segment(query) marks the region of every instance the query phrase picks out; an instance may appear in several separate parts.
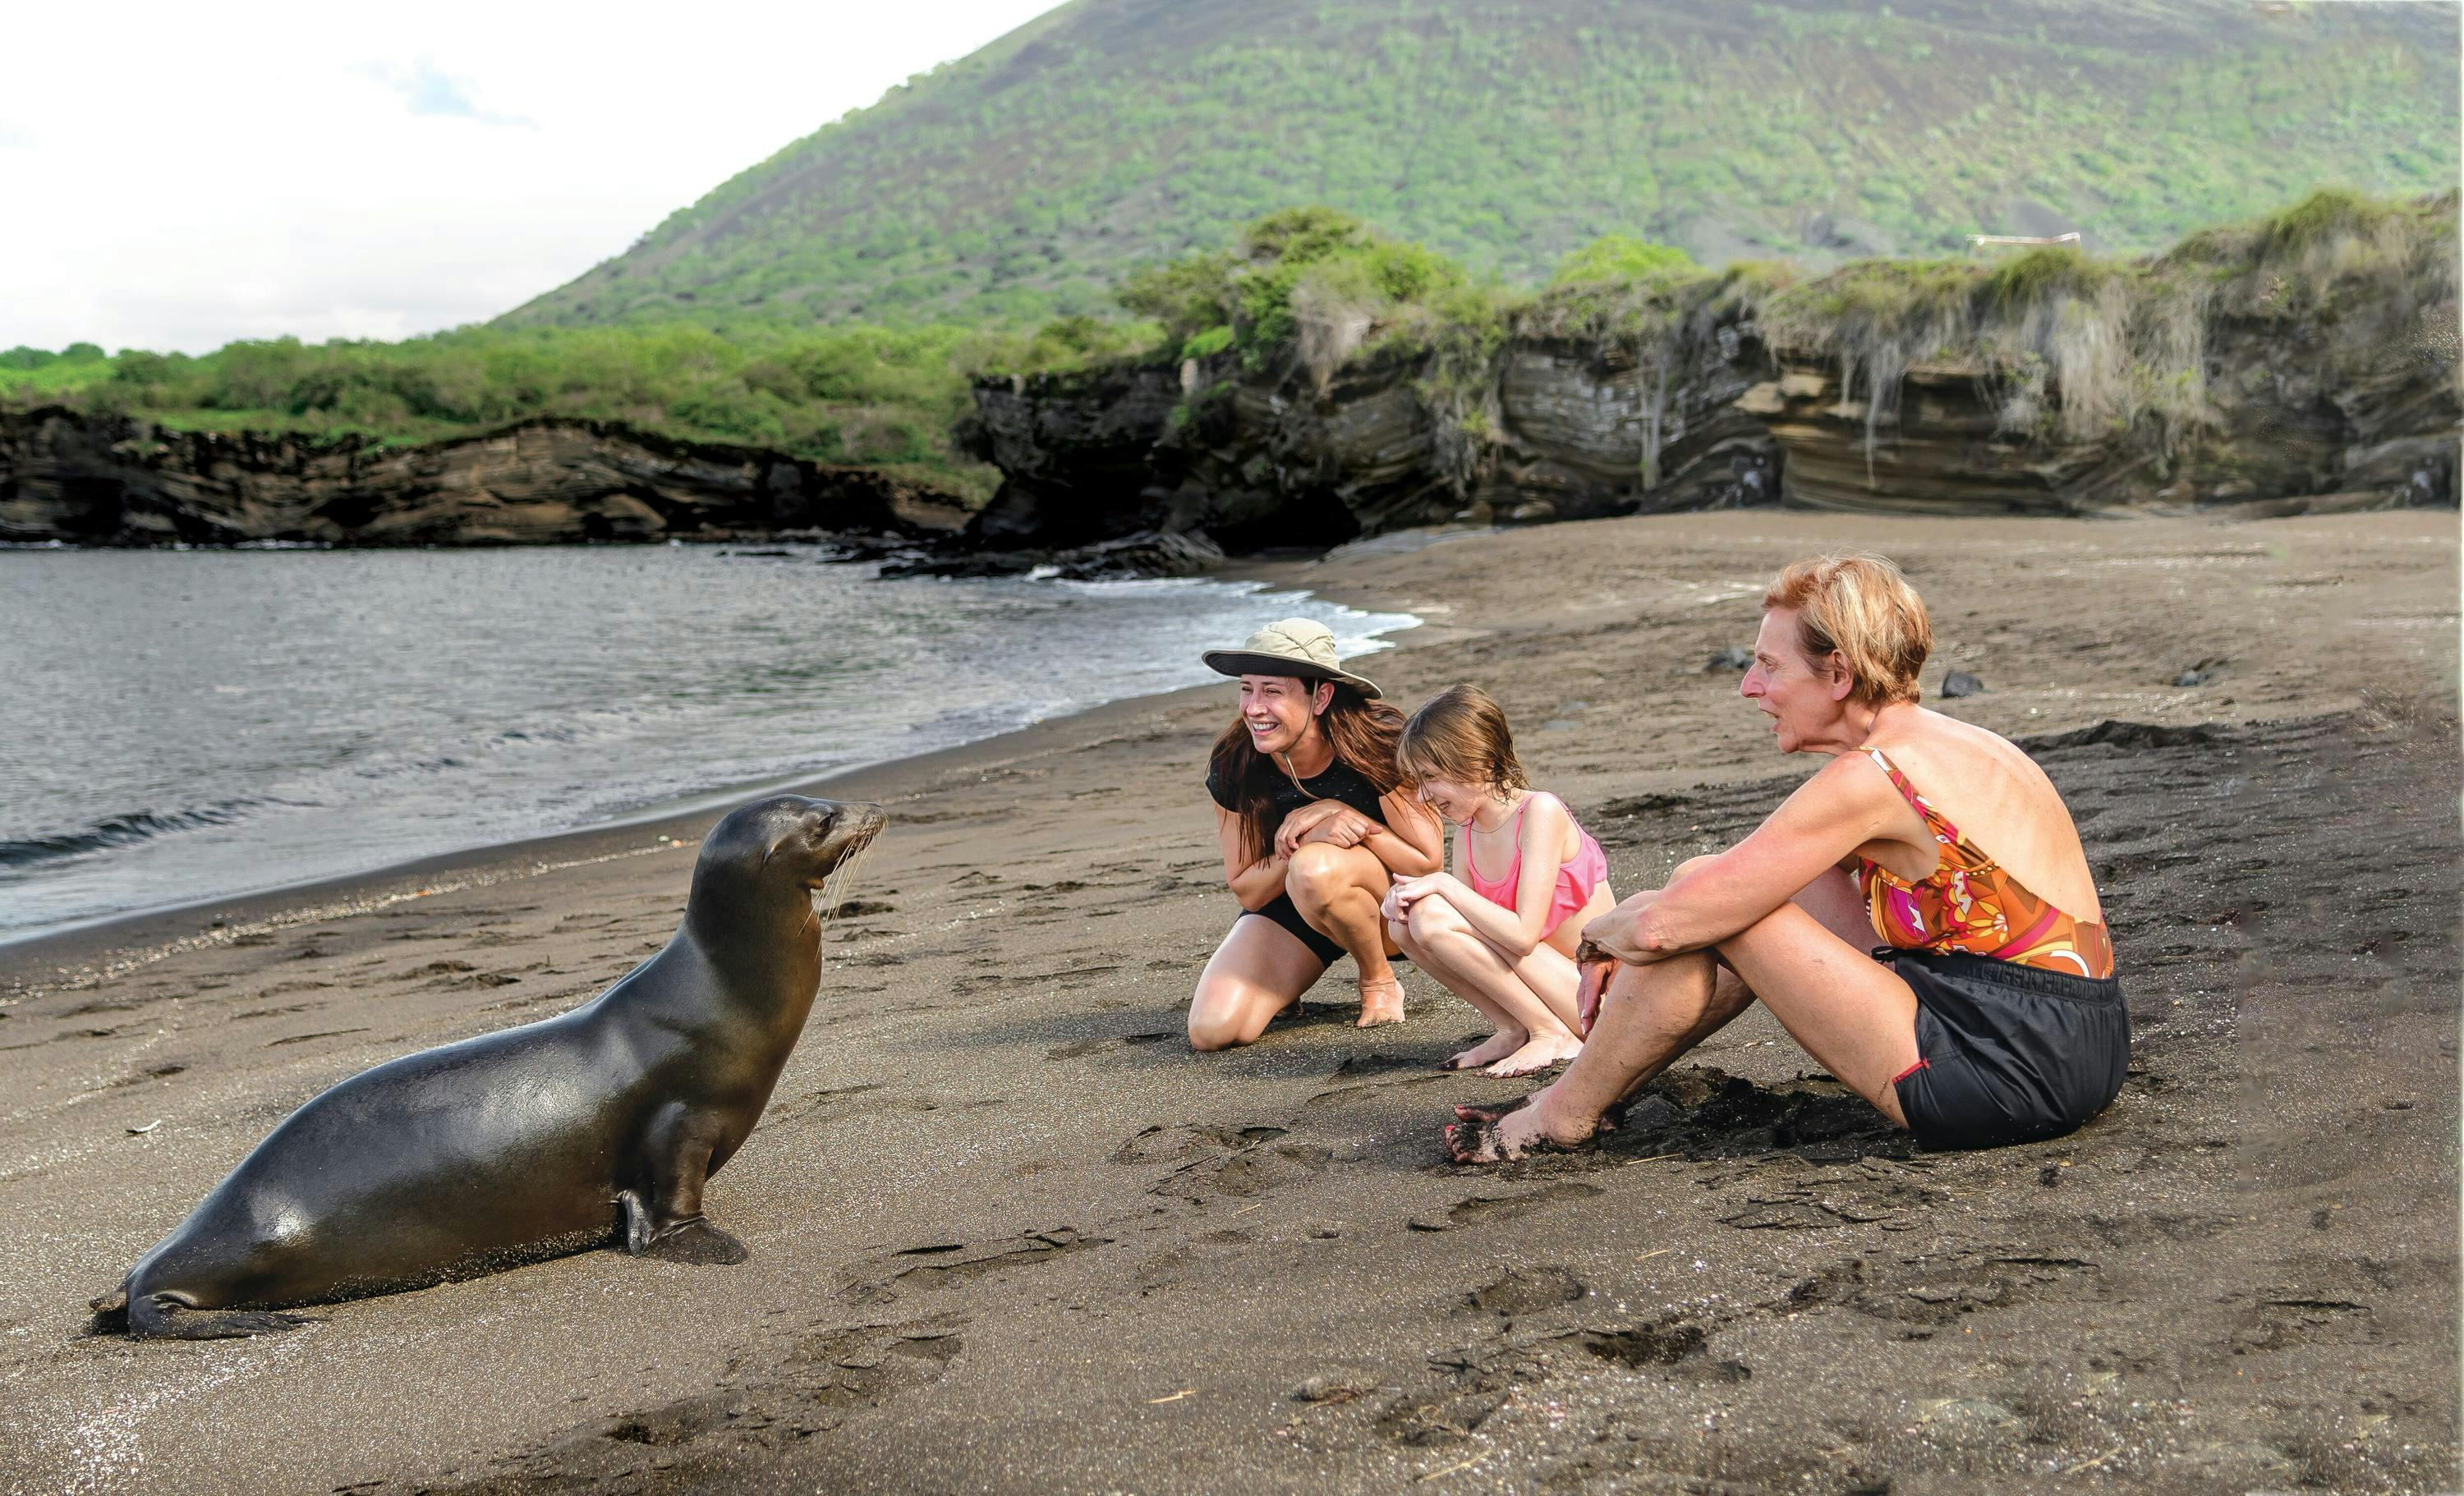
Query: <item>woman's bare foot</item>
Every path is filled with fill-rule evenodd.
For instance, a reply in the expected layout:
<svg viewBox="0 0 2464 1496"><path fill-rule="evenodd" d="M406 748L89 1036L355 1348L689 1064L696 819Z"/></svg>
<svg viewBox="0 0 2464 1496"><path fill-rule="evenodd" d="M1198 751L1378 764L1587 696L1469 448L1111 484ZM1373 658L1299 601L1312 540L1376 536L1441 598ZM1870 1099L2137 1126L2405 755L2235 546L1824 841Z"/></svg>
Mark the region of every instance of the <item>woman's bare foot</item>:
<svg viewBox="0 0 2464 1496"><path fill-rule="evenodd" d="M1492 1077L1507 1078L1535 1073L1571 1059L1581 1052L1582 1042L1564 1029L1532 1035L1522 1045L1486 1067L1482 1073Z"/></svg>
<svg viewBox="0 0 2464 1496"><path fill-rule="evenodd" d="M1385 979L1360 981L1361 1011L1356 1026L1363 1028L1405 1021L1404 993L1400 979L1391 976Z"/></svg>
<svg viewBox="0 0 2464 1496"><path fill-rule="evenodd" d="M1598 1131L1596 1120L1590 1123L1553 1119L1546 1090L1494 1116L1475 1115L1476 1109L1457 1109L1463 1119L1444 1129L1450 1154L1456 1164L1483 1164L1511 1161L1536 1153L1571 1151L1591 1141Z"/></svg>
<svg viewBox="0 0 2464 1496"><path fill-rule="evenodd" d="M1529 1033L1519 1026L1501 1029L1488 1040L1476 1046L1455 1054L1441 1067L1449 1070L1470 1069L1489 1066L1514 1053L1529 1043Z"/></svg>

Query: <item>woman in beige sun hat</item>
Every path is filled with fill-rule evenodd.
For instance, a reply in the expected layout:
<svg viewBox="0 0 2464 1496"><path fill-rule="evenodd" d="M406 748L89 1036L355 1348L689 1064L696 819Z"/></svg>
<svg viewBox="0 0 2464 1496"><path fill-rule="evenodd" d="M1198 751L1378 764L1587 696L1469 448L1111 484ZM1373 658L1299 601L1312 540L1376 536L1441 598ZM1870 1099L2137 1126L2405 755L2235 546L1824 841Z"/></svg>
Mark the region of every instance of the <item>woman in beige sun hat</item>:
<svg viewBox="0 0 2464 1496"><path fill-rule="evenodd" d="M1243 909L1201 977L1188 1021L1192 1046L1208 1051L1253 1042L1276 1013L1298 1001L1336 958L1349 952L1357 963L1362 1027L1403 1019L1402 992L1378 906L1395 877L1426 874L1441 867L1442 830L1400 775L1394 749L1404 719L1369 680L1340 668L1331 631L1312 620L1293 618L1267 625L1238 649L1205 651L1206 665L1240 681L1239 715L1214 746L1206 786L1215 803L1226 881Z"/></svg>

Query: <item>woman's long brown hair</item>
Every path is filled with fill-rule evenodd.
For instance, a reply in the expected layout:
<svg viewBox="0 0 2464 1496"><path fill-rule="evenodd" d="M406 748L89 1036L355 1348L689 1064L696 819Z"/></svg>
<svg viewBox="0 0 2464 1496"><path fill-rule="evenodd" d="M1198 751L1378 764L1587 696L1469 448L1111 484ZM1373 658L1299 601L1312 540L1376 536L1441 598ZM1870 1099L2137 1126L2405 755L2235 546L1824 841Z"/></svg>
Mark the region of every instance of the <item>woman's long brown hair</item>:
<svg viewBox="0 0 2464 1496"><path fill-rule="evenodd" d="M1405 721L1402 712L1387 703L1369 699L1353 687L1336 682L1328 708L1315 718L1333 749L1335 761L1349 766L1370 782L1382 798L1403 782L1395 752ZM1210 765L1217 783L1230 788L1244 827L1244 852L1253 863L1270 847L1277 823L1273 815L1272 784L1286 776L1282 765L1255 749L1245 721L1238 716L1213 746ZM1298 676L1313 696L1317 682Z"/></svg>

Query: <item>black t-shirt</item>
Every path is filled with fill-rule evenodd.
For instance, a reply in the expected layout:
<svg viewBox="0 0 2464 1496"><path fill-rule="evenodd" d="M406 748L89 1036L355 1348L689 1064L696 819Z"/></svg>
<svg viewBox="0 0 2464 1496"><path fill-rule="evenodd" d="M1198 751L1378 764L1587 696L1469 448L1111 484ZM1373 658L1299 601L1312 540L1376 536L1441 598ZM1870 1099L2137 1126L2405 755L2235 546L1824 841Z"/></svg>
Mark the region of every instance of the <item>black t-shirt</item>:
<svg viewBox="0 0 2464 1496"><path fill-rule="evenodd" d="M1298 785L1272 761L1265 766L1272 798L1268 832L1270 837L1290 812L1321 799L1340 802L1374 821L1385 822L1378 790L1359 772L1336 759L1319 775L1301 780ZM1206 781L1209 795L1219 806L1237 815L1241 809L1235 787L1221 784L1212 767Z"/></svg>

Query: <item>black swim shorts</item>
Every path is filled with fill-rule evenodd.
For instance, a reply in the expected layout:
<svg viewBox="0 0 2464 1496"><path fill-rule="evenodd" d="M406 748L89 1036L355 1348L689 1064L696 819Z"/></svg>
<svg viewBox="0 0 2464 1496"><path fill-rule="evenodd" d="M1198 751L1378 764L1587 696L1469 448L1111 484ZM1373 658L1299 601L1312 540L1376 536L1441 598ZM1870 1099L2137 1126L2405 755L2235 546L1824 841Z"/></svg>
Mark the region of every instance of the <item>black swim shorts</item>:
<svg viewBox="0 0 2464 1496"><path fill-rule="evenodd" d="M2128 1015L2118 978L2096 979L1982 957L1884 948L1874 953L1908 983L1917 1000L1916 1033L1920 1063L1894 1080L1896 1091L1916 1141L1929 1149L1980 1148L2056 1137L2072 1132L2101 1111L2122 1088L2129 1052Z"/></svg>
<svg viewBox="0 0 2464 1496"><path fill-rule="evenodd" d="M1287 931L1300 940L1325 964L1331 965L1346 953L1341 945L1309 924L1287 894L1281 894L1261 910L1244 912L1242 917L1259 917L1266 919Z"/></svg>

